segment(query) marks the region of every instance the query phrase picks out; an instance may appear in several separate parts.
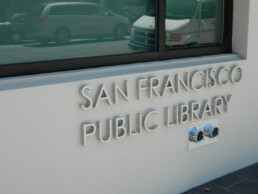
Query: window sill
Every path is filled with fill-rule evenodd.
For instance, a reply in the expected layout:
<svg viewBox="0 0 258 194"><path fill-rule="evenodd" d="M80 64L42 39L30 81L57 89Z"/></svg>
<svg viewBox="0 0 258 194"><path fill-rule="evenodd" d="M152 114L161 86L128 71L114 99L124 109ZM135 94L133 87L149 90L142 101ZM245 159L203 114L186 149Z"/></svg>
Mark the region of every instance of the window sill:
<svg viewBox="0 0 258 194"><path fill-rule="evenodd" d="M173 59L161 61L144 62L140 63L129 64L114 66L96 68L92 68L81 70L77 70L62 72L58 72L50 73L35 75L31 75L16 77L4 78L0 79L0 91L18 89L41 86L45 85L60 84L71 82L76 82L85 80L89 80L108 77L112 77L128 75L133 74L139 74L148 72L152 72L182 68L188 68L196 66L206 66L212 64L217 64L235 61L241 61L246 60L235 54L222 54L218 55L215 55L200 57L183 58L179 59Z"/></svg>

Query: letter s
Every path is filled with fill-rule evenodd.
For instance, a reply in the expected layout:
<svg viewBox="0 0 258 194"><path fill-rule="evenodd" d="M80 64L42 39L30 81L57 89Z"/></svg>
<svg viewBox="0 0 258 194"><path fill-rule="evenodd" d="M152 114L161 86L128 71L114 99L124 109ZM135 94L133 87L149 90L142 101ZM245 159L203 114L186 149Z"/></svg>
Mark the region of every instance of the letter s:
<svg viewBox="0 0 258 194"><path fill-rule="evenodd" d="M85 104L81 104L80 107L85 110L87 110L91 108L92 108L92 101L90 97L86 95L86 91L89 90L90 90L92 89L88 86L83 86L81 90L80 91L81 95L86 99L86 103Z"/></svg>

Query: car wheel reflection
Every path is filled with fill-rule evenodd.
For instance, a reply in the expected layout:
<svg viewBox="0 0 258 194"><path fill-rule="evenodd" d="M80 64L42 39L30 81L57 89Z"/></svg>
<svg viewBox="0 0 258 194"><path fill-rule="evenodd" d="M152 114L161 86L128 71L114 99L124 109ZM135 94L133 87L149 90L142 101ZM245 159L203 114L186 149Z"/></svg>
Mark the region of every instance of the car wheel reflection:
<svg viewBox="0 0 258 194"><path fill-rule="evenodd" d="M124 26L122 25L118 25L114 30L114 38L118 40L124 39L124 38L126 34L126 30Z"/></svg>
<svg viewBox="0 0 258 194"><path fill-rule="evenodd" d="M65 28L60 28L62 29L57 30L55 34L55 40L57 44L64 44L68 43L69 39L70 39L70 35L69 30Z"/></svg>
<svg viewBox="0 0 258 194"><path fill-rule="evenodd" d="M21 44L22 38L20 34L18 33L13 33L11 36L11 42L14 44Z"/></svg>

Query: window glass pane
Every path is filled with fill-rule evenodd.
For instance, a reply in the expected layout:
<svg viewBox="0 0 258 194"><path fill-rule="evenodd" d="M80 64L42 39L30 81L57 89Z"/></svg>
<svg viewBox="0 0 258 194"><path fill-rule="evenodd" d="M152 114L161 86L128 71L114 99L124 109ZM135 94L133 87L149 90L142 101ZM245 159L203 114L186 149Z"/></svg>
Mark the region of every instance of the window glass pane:
<svg viewBox="0 0 258 194"><path fill-rule="evenodd" d="M204 45L218 43L223 43L223 10L224 0L166 0L166 20L165 24L166 38L166 45L168 49L170 48L185 47L195 45Z"/></svg>
<svg viewBox="0 0 258 194"><path fill-rule="evenodd" d="M156 0L81 0L75 2L61 0L53 2L52 0L0 0L0 65L33 62L80 58L114 55L142 52L149 52L155 50L156 46L155 35L155 18L156 14L155 10Z"/></svg>

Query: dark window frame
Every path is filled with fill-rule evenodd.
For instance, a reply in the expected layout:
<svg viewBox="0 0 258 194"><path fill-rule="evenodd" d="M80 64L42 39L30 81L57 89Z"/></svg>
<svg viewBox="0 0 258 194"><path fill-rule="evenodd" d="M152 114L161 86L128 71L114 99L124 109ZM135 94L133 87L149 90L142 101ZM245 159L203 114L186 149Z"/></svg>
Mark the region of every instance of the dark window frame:
<svg viewBox="0 0 258 194"><path fill-rule="evenodd" d="M233 0L225 0L224 31L224 40L223 44L214 44L205 46L195 46L188 48L178 48L170 50L165 50L165 16L166 0L157 0L157 10L156 25L157 23L156 32L156 39L157 51L152 51L144 53L134 53L113 55L92 57L82 58L74 58L62 60L56 60L37 62L31 62L14 64L2 65L0 67L0 78L7 77L29 75L45 73L84 69L103 67L106 66L111 66L134 63L142 62L155 61L160 61L170 59L190 57L194 57L218 54L227 53L232 53L232 32L233 10Z"/></svg>

